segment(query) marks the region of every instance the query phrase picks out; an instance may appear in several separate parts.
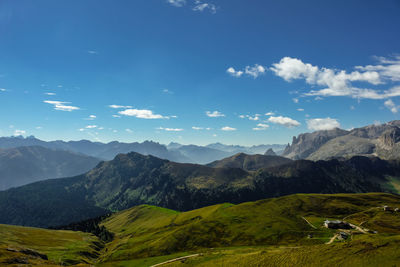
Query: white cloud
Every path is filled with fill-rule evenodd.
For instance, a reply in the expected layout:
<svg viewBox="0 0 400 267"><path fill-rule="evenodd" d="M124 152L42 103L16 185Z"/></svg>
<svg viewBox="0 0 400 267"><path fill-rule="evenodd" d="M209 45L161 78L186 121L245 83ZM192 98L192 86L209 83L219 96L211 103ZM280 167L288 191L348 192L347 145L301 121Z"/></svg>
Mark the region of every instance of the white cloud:
<svg viewBox="0 0 400 267"><path fill-rule="evenodd" d="M117 109L128 109L133 107L131 106L118 105L112 104L114 105L109 105L110 108Z"/></svg>
<svg viewBox="0 0 400 267"><path fill-rule="evenodd" d="M275 116L271 116L268 120L270 122L276 124L282 125L289 128L300 126L300 123L297 121L288 117L279 116L273 117Z"/></svg>
<svg viewBox="0 0 400 267"><path fill-rule="evenodd" d="M208 111L206 111L206 115L209 117L214 117L212 118L220 117L224 117L226 116L222 113L218 111L212 111L214 112Z"/></svg>
<svg viewBox="0 0 400 267"><path fill-rule="evenodd" d="M118 115L112 115L112 117L116 118L120 118L122 116Z"/></svg>
<svg viewBox="0 0 400 267"><path fill-rule="evenodd" d="M217 10L216 6L214 4L210 3L203 3L203 2L199 0L195 0L195 5L192 10L194 11L198 11L202 12L207 9L213 14L215 14Z"/></svg>
<svg viewBox="0 0 400 267"><path fill-rule="evenodd" d="M81 108L74 106L66 105L64 104L69 104L70 102L55 101L45 100L44 103L47 103L53 105L55 110L66 111L70 112L71 111L78 110Z"/></svg>
<svg viewBox="0 0 400 267"><path fill-rule="evenodd" d="M99 127L96 125L88 125L84 128L89 129L93 129Z"/></svg>
<svg viewBox="0 0 400 267"><path fill-rule="evenodd" d="M360 66L355 67L357 70L349 73L343 70L339 70L326 68L320 68L307 63L303 63L300 59L288 57L284 57L277 63L272 64L271 70L278 76L289 82L296 79L304 79L308 84L323 87L322 89L312 90L304 95L311 96L347 96L355 98L382 99L396 96L400 96L400 85L386 90L376 90L368 88L359 88L352 85L352 82L362 82L374 85L385 84L384 80L400 81L400 57L395 60L381 60L381 63L387 65L371 66L362 67Z"/></svg>
<svg viewBox="0 0 400 267"><path fill-rule="evenodd" d="M35 128L35 129L40 130L44 127L38 126L36 127Z"/></svg>
<svg viewBox="0 0 400 267"><path fill-rule="evenodd" d="M162 92L166 94L173 94L173 92L168 89L163 89Z"/></svg>
<svg viewBox="0 0 400 267"><path fill-rule="evenodd" d="M226 72L233 76L234 77L241 77L243 75L243 71L236 71L233 67L229 67Z"/></svg>
<svg viewBox="0 0 400 267"><path fill-rule="evenodd" d="M56 93L50 92L46 92L45 95L53 96L57 94Z"/></svg>
<svg viewBox="0 0 400 267"><path fill-rule="evenodd" d="M276 114L273 112L269 112L264 115L268 116L272 116Z"/></svg>
<svg viewBox="0 0 400 267"><path fill-rule="evenodd" d="M232 127L226 126L224 127L222 127L221 130L224 131L236 131L237 129Z"/></svg>
<svg viewBox="0 0 400 267"><path fill-rule="evenodd" d="M14 136L19 136L27 134L26 133L26 131L24 130L20 130L16 129L14 132Z"/></svg>
<svg viewBox="0 0 400 267"><path fill-rule="evenodd" d="M186 0L167 0L167 4L168 3L176 7L181 7L185 5L186 4Z"/></svg>
<svg viewBox="0 0 400 267"><path fill-rule="evenodd" d="M245 74L246 74L253 77L254 78L256 78L261 75L265 74L266 70L265 67L261 66L262 65L255 64L255 65L251 67L252 66L246 66L245 70Z"/></svg>
<svg viewBox="0 0 400 267"><path fill-rule="evenodd" d="M383 77L392 81L400 81L400 56L397 56L393 58L395 59L390 59L383 57L378 57L377 59L380 64L378 65L356 66L356 69L363 71L372 72L377 72Z"/></svg>
<svg viewBox="0 0 400 267"><path fill-rule="evenodd" d="M124 130L129 133L133 133L134 132L130 129L128 128Z"/></svg>
<svg viewBox="0 0 400 267"><path fill-rule="evenodd" d="M257 131L261 130L265 130L269 128L269 125L267 124L260 123L256 125L258 126L252 129Z"/></svg>
<svg viewBox="0 0 400 267"><path fill-rule="evenodd" d="M195 130L203 130L204 128L203 127L199 127L193 126L192 129Z"/></svg>
<svg viewBox="0 0 400 267"><path fill-rule="evenodd" d="M84 128L80 128L80 129L77 130L80 131L82 132L86 130Z"/></svg>
<svg viewBox="0 0 400 267"><path fill-rule="evenodd" d="M308 119L307 122L308 129L316 131L323 130L330 130L336 128L340 128L340 123L335 119L330 118L328 117L329 118L324 118Z"/></svg>
<svg viewBox="0 0 400 267"><path fill-rule="evenodd" d="M299 99L298 98L294 98L292 99L294 103L299 103Z"/></svg>
<svg viewBox="0 0 400 267"><path fill-rule="evenodd" d="M228 73L232 76L236 77L240 77L244 74L245 74L254 78L256 78L261 75L265 74L266 70L266 68L258 64L253 65L255 66L246 66L244 70L236 70L232 67L230 67L227 69L227 73Z"/></svg>
<svg viewBox="0 0 400 267"><path fill-rule="evenodd" d="M160 127L156 129L161 130L162 130L170 132L179 132L184 130L185 129L177 128L168 128Z"/></svg>
<svg viewBox="0 0 400 267"><path fill-rule="evenodd" d="M96 115L89 115L89 117L85 119L89 120L93 120L97 118Z"/></svg>
<svg viewBox="0 0 400 267"><path fill-rule="evenodd" d="M167 119L170 117L158 114L154 114L153 111L144 109L143 110L137 109L127 109L125 110L117 112L121 115L130 116L132 116L137 118L146 119Z"/></svg>
<svg viewBox="0 0 400 267"><path fill-rule="evenodd" d="M388 101L387 99L384 103L385 107L386 107L393 113L397 113L399 108L400 108L399 106L396 106L394 102L390 99Z"/></svg>
<svg viewBox="0 0 400 267"><path fill-rule="evenodd" d="M239 115L239 118L248 118L250 120L257 121L259 120L261 115L259 114L255 114L254 116L246 115Z"/></svg>
<svg viewBox="0 0 400 267"><path fill-rule="evenodd" d="M6 92L8 90L4 88L0 88L1 93L2 92Z"/></svg>
<svg viewBox="0 0 400 267"><path fill-rule="evenodd" d="M98 52L94 50L88 50L87 52L90 54L98 54Z"/></svg>
<svg viewBox="0 0 400 267"><path fill-rule="evenodd" d="M302 108L299 108L296 110L301 112L305 110Z"/></svg>

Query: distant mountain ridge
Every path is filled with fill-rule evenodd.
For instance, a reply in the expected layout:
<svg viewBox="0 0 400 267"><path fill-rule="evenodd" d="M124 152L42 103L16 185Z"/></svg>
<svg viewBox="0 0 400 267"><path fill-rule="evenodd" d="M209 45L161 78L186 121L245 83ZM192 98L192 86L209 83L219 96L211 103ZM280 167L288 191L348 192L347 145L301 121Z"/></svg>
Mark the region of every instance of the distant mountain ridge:
<svg viewBox="0 0 400 267"><path fill-rule="evenodd" d="M99 159L93 157L62 150L54 150L38 146L28 146L24 147L4 149L0 149L0 190L5 190L11 187L15 187L34 182L45 179L72 176L84 173L95 167L100 161Z"/></svg>
<svg viewBox="0 0 400 267"><path fill-rule="evenodd" d="M255 155L249 155L242 153L238 153L233 156L207 164L207 166L215 168L239 168L243 169L247 171L253 171L265 168L275 167L286 164L293 162L290 159L278 156L262 155L257 154Z"/></svg>
<svg viewBox="0 0 400 267"><path fill-rule="evenodd" d="M0 137L0 148L12 148L26 146L40 146L51 149L64 150L87 155L105 160L110 160L120 153L136 152L145 155L150 155L164 159L170 160L175 162L204 164L230 156L237 153L260 154L264 154L267 149L272 148L277 151L284 149L285 145L261 145L249 147L241 146L230 146L217 143L206 146L188 145L184 145L177 143L171 143L167 146L156 142L150 141L127 143L119 142L115 141L107 143L96 142L92 142L88 140L72 141L43 141L32 136L25 138L19 136L15 137Z"/></svg>
<svg viewBox="0 0 400 267"><path fill-rule="evenodd" d="M349 158L356 155L371 156L377 156L383 159L400 159L400 119L383 124L374 125L353 129L348 131L336 128L331 130L327 130L301 134L297 137L293 137L292 144L286 147L282 155L292 159L300 159L321 160L333 158Z"/></svg>
<svg viewBox="0 0 400 267"><path fill-rule="evenodd" d="M304 160L293 161L277 157L284 163L264 168L260 162L259 157L266 159L270 157L276 161L276 157L258 155L254 156L242 155L249 160L240 159L235 161L241 163L243 168L214 168L202 165L177 163L157 158L149 155L145 156L133 152L128 154L120 154L111 161L102 162L88 173L74 177L43 181L0 192L0 223L47 227L66 224L104 214L108 212L122 210L140 204L150 204L178 210L188 210L214 204L227 202L236 203L286 195L296 193L342 193L385 192L400 193L400 163L396 161L385 161L378 158L355 157L345 161L333 160L316 162ZM262 168L250 172L245 170L257 165Z"/></svg>

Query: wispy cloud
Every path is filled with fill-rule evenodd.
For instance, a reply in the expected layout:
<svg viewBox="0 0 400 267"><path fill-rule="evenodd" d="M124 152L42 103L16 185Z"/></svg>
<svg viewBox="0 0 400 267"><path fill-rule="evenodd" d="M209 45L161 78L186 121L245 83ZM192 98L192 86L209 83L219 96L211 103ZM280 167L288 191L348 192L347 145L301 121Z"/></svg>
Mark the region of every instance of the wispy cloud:
<svg viewBox="0 0 400 267"><path fill-rule="evenodd" d="M252 129L256 131L265 130L269 128L269 125L267 124L260 123L256 125L258 126Z"/></svg>
<svg viewBox="0 0 400 267"><path fill-rule="evenodd" d="M128 128L124 130L129 133L133 133L134 132L130 129Z"/></svg>
<svg viewBox="0 0 400 267"><path fill-rule="evenodd" d="M88 52L87 50L88 54L98 54L98 52L94 50L88 50Z"/></svg>
<svg viewBox="0 0 400 267"><path fill-rule="evenodd" d="M52 92L51 92L47 92L43 94L50 96L54 96L57 94Z"/></svg>
<svg viewBox="0 0 400 267"><path fill-rule="evenodd" d="M338 119L334 119L327 117L329 118L322 118L308 119L307 121L307 125L308 129L316 131L323 130L330 130L336 128L340 128L340 123L336 120Z"/></svg>
<svg viewBox="0 0 400 267"><path fill-rule="evenodd" d="M250 120L256 121L260 120L260 118L261 114L255 114L254 116L248 115L239 115L239 118L243 118L241 119L248 118Z"/></svg>
<svg viewBox="0 0 400 267"><path fill-rule="evenodd" d="M207 3L199 0L195 0L195 5L192 10L194 11L198 11L203 12L204 10L208 10L213 14L215 14L217 10L217 8L214 4L210 3Z"/></svg>
<svg viewBox="0 0 400 267"><path fill-rule="evenodd" d="M20 130L16 129L14 132L14 136L19 136L27 134L26 133L26 131L24 130Z"/></svg>
<svg viewBox="0 0 400 267"><path fill-rule="evenodd" d="M218 111L212 111L214 112L208 111L206 111L206 115L209 117L215 118L220 117L224 117L226 116L222 113Z"/></svg>
<svg viewBox="0 0 400 267"><path fill-rule="evenodd" d="M173 92L168 89L164 89L161 91L165 94L173 94Z"/></svg>
<svg viewBox="0 0 400 267"><path fill-rule="evenodd" d="M221 130L224 131L235 131L238 129L228 126L224 126L226 127L222 127Z"/></svg>
<svg viewBox="0 0 400 267"><path fill-rule="evenodd" d="M185 129L177 128L169 128L159 127L156 129L161 130L162 130L170 132L179 132L184 130Z"/></svg>
<svg viewBox="0 0 400 267"><path fill-rule="evenodd" d="M370 88L361 88L351 85L355 82L361 82L369 84L373 86L384 84L388 81L396 82L400 81L400 56L392 60L384 58L378 58L380 65L356 66L356 70L348 73L344 70L340 70L325 68L321 68L308 63L305 63L298 58L284 57L277 63L272 64L271 70L278 76L289 82L293 80L302 79L308 84L323 87L320 89L312 90L304 94L306 96L315 96L319 97L324 96L346 96L354 98L377 99L384 99L397 96L400 96L400 86L396 85L385 90L377 90Z"/></svg>
<svg viewBox="0 0 400 267"><path fill-rule="evenodd" d="M143 110L137 109L127 109L125 110L117 112L121 115L130 116L143 119L169 119L169 117L158 114L154 114L153 111L144 109Z"/></svg>
<svg viewBox="0 0 400 267"><path fill-rule="evenodd" d="M6 92L8 90L4 88L0 88L1 93L2 92Z"/></svg>
<svg viewBox="0 0 400 267"><path fill-rule="evenodd" d="M390 98L388 101L387 99L384 103L385 107L389 109L392 113L397 113L399 108L400 108L400 106L397 106Z"/></svg>
<svg viewBox="0 0 400 267"><path fill-rule="evenodd" d="M84 119L86 120L94 120L98 117L95 115L88 115L90 116Z"/></svg>
<svg viewBox="0 0 400 267"><path fill-rule="evenodd" d="M109 105L110 108L117 109L128 109L133 107L131 106L118 105L112 104L114 105Z"/></svg>
<svg viewBox="0 0 400 267"><path fill-rule="evenodd" d="M277 124L290 128L296 127L301 125L299 122L293 119L288 117L279 116L273 117L275 116L272 116L267 120L272 123Z"/></svg>
<svg viewBox="0 0 400 267"><path fill-rule="evenodd" d="M206 127L201 127L193 126L192 129L197 131L202 130L207 130L208 131L212 129L210 127L204 128Z"/></svg>
<svg viewBox="0 0 400 267"><path fill-rule="evenodd" d="M75 110L79 110L80 108L75 106L67 105L65 105L70 103L71 102L56 101L46 100L42 102L53 105L55 110L63 111L67 111L70 112Z"/></svg>
<svg viewBox="0 0 400 267"><path fill-rule="evenodd" d="M176 7L181 7L185 5L186 4L186 0L166 0L167 2L168 3Z"/></svg>
<svg viewBox="0 0 400 267"><path fill-rule="evenodd" d="M99 127L96 125L88 125L84 128L89 129L93 129Z"/></svg>
<svg viewBox="0 0 400 267"><path fill-rule="evenodd" d="M257 64L253 65L255 66L247 66L243 69L245 70L236 70L235 68L231 67L230 67L225 71L229 74L234 77L240 78L238 77L240 77L244 74L254 78L254 79L266 73L266 69L264 66Z"/></svg>

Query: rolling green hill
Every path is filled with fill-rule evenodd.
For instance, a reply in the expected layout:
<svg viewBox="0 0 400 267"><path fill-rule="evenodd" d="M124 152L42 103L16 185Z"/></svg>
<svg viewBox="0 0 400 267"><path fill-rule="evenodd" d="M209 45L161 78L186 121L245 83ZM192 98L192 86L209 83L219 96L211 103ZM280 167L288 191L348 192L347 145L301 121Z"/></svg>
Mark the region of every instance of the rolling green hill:
<svg viewBox="0 0 400 267"><path fill-rule="evenodd" d="M254 171L246 171L240 168L214 168L201 165L176 163L150 156L144 156L137 153L119 154L114 160L102 163L86 174L70 178L43 181L0 192L0 223L42 227L62 225L102 215L110 211L120 211L136 205L149 204L182 211L189 210L225 202L238 203L298 193L344 193L385 192L400 193L400 164L396 161L384 161L377 158L355 157L345 161L334 160L313 162L304 160L292 161L282 165L264 168Z"/></svg>
<svg viewBox="0 0 400 267"><path fill-rule="evenodd" d="M362 194L299 194L244 203L236 205L227 203L210 206L185 212L181 212L149 205L140 205L114 214L99 223L114 235L112 241L104 243L94 236L87 233L0 225L0 264L20 262L24 260L31 264L93 264L97 266L149 266L184 256L193 256L189 258L171 263L164 266L274 266L293 265L316 266L326 265L363 266L396 266L400 259L400 212L383 211L383 206L400 207L400 196L381 193ZM340 230L328 229L322 226L325 219L343 219L361 229L344 230L350 235L347 240L334 240L329 244L326 243Z"/></svg>

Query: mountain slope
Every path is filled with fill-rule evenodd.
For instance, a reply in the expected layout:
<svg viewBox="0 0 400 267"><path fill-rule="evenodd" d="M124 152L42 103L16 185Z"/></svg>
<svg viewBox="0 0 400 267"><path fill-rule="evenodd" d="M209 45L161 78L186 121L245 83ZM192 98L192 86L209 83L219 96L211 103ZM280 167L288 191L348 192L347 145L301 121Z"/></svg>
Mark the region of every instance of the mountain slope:
<svg viewBox="0 0 400 267"><path fill-rule="evenodd" d="M171 263L171 266L189 265L210 266L282 266L282 264L295 265L328 265L395 266L400 259L399 249L400 241L400 217L398 213L383 210L383 206L400 207L400 196L381 193L369 193L367 194L298 194L244 203L237 205L226 203L183 212L147 205L136 206L99 220L95 225L112 234L112 239L104 243L92 234L60 230L53 230L5 225L0 225L0 265L22 264L48 266L72 265L121 266L149 266L183 256L196 255L193 257ZM327 219L345 220L357 227L349 230L326 229L322 223ZM337 240L330 244L326 243L343 230L352 237L345 240ZM78 229L92 228L87 221L75 224Z"/></svg>
<svg viewBox="0 0 400 267"><path fill-rule="evenodd" d="M370 222L369 226L371 230L379 229L382 234L400 235L400 230L396 228L400 223L400 217L382 210L382 205L400 206L400 196L385 194L342 194L330 195L308 194L298 194L283 197L244 203L237 205L225 203L185 212L178 212L153 206L145 205L138 206L115 214L101 223L108 230L115 234L115 238L108 246L107 252L102 256L102 262L118 262L140 258L151 257L186 251L195 251L201 248L216 248L230 246L301 246L306 247L325 243L334 235L335 230L324 228L322 224L326 218L337 219L349 218L349 222L359 225L360 221L349 217L374 209L378 213L388 215L385 219L374 219L364 215L364 220ZM314 228L310 226L305 217L315 223ZM386 228L380 227L387 219L392 219L384 224ZM400 243L399 236L396 244ZM307 238L310 234L314 238Z"/></svg>
<svg viewBox="0 0 400 267"><path fill-rule="evenodd" d="M282 156L294 159L299 159L322 160L333 158L341 158L339 157L349 158L356 155L377 156L386 159L400 159L400 121L396 120L384 124L372 125L347 131L339 129L335 129L327 131L318 131L311 133L300 134L297 138L293 137L292 144L287 146Z"/></svg>
<svg viewBox="0 0 400 267"><path fill-rule="evenodd" d="M30 147L22 147L6 149L0 149L0 190L4 190L11 187L15 187L41 180L52 178L56 178L72 176L84 173L95 167L100 161L99 159L84 155L61 150L53 150L38 146L34 146Z"/></svg>
<svg viewBox="0 0 400 267"><path fill-rule="evenodd" d="M188 210L225 202L237 203L297 193L334 193L389 192L400 193L400 162L389 162L374 158L356 157L346 161L331 160L314 162L301 160L282 165L249 172L239 168L213 168L201 165L176 163L150 156L144 156L137 153L119 154L113 161L100 163L96 168L86 174L70 178L44 181L0 192L0 223L46 227L51 226L62 225L100 215L109 211L117 211L141 204L150 204L178 210Z"/></svg>
<svg viewBox="0 0 400 267"><path fill-rule="evenodd" d="M90 234L80 232L66 231L58 231L35 228L5 225L0 225L0 266L29 266L33 265L48 266L74 265L81 263L94 263L94 261L99 255L99 250L105 245L97 238Z"/></svg>
<svg viewBox="0 0 400 267"><path fill-rule="evenodd" d="M286 164L292 162L292 160L282 157L277 156L259 155L248 155L243 153L239 153L235 155L221 160L220 160L207 164L207 166L215 168L240 168L249 171L254 171L262 168L266 168L273 167Z"/></svg>

